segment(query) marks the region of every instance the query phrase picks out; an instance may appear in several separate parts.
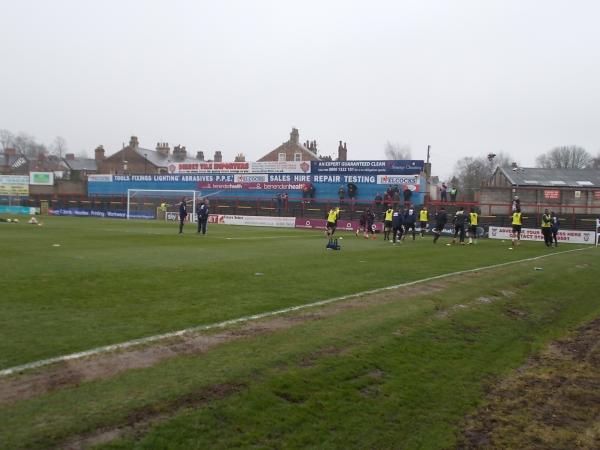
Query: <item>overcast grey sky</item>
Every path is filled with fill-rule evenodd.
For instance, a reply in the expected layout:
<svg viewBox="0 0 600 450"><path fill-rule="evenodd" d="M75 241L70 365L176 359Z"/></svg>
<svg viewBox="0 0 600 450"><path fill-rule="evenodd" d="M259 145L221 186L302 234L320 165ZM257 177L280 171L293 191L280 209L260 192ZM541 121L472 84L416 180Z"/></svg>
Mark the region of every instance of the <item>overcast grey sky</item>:
<svg viewBox="0 0 600 450"><path fill-rule="evenodd" d="M121 1L1 0L0 47L1 51L0 128L28 132L49 144L57 134L66 137L70 150L91 150L101 143L112 154L134 133L142 146L153 148L159 140L187 146L188 152L221 150L228 161L241 151L252 161L287 139L292 126L299 128L301 141L317 139L322 154L335 154L338 140L347 140L350 159L382 159L386 140L412 145L413 158L425 159L427 144L432 146L433 174L448 175L457 157L506 151L527 167L537 155L556 145L579 144L595 154L600 148L600 1L509 0L319 1Z"/></svg>

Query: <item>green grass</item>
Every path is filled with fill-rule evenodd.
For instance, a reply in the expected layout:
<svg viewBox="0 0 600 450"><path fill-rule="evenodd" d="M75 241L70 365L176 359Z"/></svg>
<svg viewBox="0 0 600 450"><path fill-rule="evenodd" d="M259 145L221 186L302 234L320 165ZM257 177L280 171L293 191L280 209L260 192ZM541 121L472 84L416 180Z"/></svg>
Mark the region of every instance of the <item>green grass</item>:
<svg viewBox="0 0 600 450"><path fill-rule="evenodd" d="M387 301L341 311L333 316L301 324L286 330L227 343L201 355L176 357L146 369L128 371L112 378L76 385L13 404L0 405L0 443L7 448L44 448L57 446L70 436L120 424L140 411L164 412L170 417L140 436L125 437L104 446L112 448L453 448L464 417L481 404L486 385L521 365L528 357L552 339L561 336L579 324L600 314L599 280L593 268L598 262L598 251L593 249L493 270L461 283L459 278L446 290L403 299L402 291L390 293ZM230 383L244 387L237 393L172 412L170 407L179 400L217 384ZM374 253L388 252L376 248L381 242L347 242L347 246L364 246ZM475 249L442 247L435 251L462 255ZM400 255L385 253L397 270ZM495 300L489 304L476 301L482 295ZM450 311L448 316L438 314L442 310ZM501 294L510 289L515 295Z"/></svg>
<svg viewBox="0 0 600 450"><path fill-rule="evenodd" d="M442 240L434 246L429 238L395 247L381 241L367 241L346 233L342 252L326 252L324 234L315 231L224 226L209 226L209 235L198 237L190 225L183 236L176 235L176 225L156 222L129 222L106 219L46 218L43 228L23 224L0 224L0 281L2 286L0 328L0 368L141 337L266 311L422 278L437 274L544 254L550 251L539 244L525 242L517 251L509 252L506 244L495 241L481 241L479 245L466 248L444 246Z"/></svg>

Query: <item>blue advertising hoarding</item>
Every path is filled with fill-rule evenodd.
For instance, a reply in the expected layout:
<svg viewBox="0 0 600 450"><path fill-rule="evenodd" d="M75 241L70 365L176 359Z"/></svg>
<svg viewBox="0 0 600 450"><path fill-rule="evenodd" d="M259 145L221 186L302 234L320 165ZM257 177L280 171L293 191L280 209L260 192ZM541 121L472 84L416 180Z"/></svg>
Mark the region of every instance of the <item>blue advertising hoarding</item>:
<svg viewBox="0 0 600 450"><path fill-rule="evenodd" d="M421 175L423 161L313 161L311 165L311 173L193 173L134 175L89 175L88 180L88 194L96 196L125 195L129 189L172 190L195 190L204 196L262 198L271 199L281 192L286 192L291 200L306 197L307 190L312 190L312 198L325 200L339 198L339 188L343 187L348 198L348 188L350 184L356 186L356 199L360 201L372 201L377 194L382 194L391 186L408 187L412 192L411 202L418 204L422 203L424 179Z"/></svg>

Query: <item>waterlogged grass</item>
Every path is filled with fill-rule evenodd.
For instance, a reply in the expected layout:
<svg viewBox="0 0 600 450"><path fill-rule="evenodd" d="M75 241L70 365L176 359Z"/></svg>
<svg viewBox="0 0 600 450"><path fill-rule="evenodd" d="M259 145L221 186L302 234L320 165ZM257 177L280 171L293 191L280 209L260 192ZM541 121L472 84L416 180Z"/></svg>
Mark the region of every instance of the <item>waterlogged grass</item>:
<svg viewBox="0 0 600 450"><path fill-rule="evenodd" d="M401 290L382 303L368 303L359 308L344 309L334 315L299 324L287 330L254 336L222 345L205 354L176 357L146 369L129 371L110 379L84 383L13 404L0 406L0 441L8 448L41 448L58 446L75 436L122 425L132 417L164 415L158 423L152 423L137 434L124 435L102 447L111 448L453 448L465 416L480 406L487 386L522 364L533 352L582 323L600 315L600 299L591 293L599 291L600 281L592 268L598 264L598 251L593 249L497 269L453 284L445 290L405 298ZM198 394L214 386L237 386L225 394L207 399ZM173 408L181 398L197 398L181 408ZM472 250L450 248L454 255Z"/></svg>
<svg viewBox="0 0 600 450"><path fill-rule="evenodd" d="M210 225L207 236L198 236L191 225L186 226L184 235L177 235L177 224L89 218L46 218L42 227L20 224L0 224L0 281L2 288L0 299L0 369L36 360L202 324L215 322L422 278L438 274L540 255L551 251L536 243L525 243L516 251L507 251L507 243L484 241L472 247L446 247L444 238L435 246L428 237L394 247L382 240L372 241L345 234L341 252L326 251L324 233L315 231Z"/></svg>

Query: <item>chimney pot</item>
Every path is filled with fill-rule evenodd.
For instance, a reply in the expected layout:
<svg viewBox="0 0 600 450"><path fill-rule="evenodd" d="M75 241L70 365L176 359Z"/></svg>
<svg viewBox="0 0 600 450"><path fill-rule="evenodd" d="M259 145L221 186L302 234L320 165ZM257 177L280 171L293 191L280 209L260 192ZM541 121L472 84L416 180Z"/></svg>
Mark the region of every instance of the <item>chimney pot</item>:
<svg viewBox="0 0 600 450"><path fill-rule="evenodd" d="M222 162L222 155L221 151L215 151L214 158L214 162Z"/></svg>

